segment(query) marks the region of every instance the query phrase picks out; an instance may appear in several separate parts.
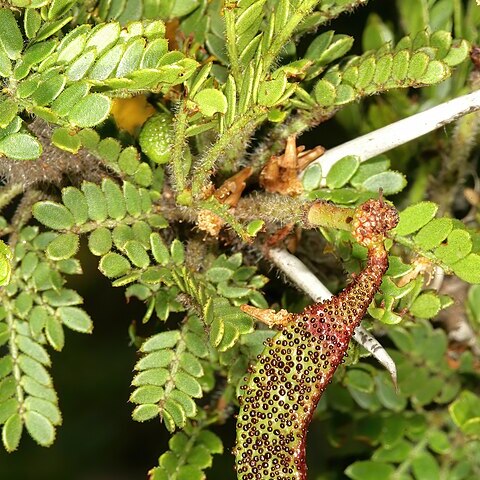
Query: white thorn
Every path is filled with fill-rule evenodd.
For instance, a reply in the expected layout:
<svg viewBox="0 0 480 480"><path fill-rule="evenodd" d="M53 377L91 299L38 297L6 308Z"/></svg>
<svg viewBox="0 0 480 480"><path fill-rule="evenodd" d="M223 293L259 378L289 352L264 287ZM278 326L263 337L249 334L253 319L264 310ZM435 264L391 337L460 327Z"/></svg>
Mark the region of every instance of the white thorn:
<svg viewBox="0 0 480 480"><path fill-rule="evenodd" d="M424 111L403 119L342 144L327 151L309 165L319 164L322 169L322 174L324 178L333 165L345 156L352 155L358 156L362 162L367 160L435 130L457 119L466 114L471 113L480 109L480 90L461 96Z"/></svg>

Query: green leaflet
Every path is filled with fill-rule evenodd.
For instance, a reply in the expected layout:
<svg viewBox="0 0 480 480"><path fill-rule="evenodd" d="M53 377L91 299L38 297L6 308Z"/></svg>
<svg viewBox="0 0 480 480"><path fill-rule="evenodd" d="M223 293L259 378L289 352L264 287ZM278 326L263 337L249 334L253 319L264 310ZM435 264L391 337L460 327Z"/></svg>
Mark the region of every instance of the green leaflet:
<svg viewBox="0 0 480 480"><path fill-rule="evenodd" d="M420 203L409 207L400 213L400 221L394 232L395 234L402 235L407 235L416 232L425 225L434 217L438 207L433 202L422 202Z"/></svg>
<svg viewBox="0 0 480 480"><path fill-rule="evenodd" d="M5 285L9 283L11 275L11 264L13 256L11 249L2 241L0 241L0 285Z"/></svg>
<svg viewBox="0 0 480 480"><path fill-rule="evenodd" d="M23 49L23 38L12 11L6 8L0 8L0 23L2 26L2 30L0 34L0 43L6 53L10 59L14 60L20 57L21 50Z"/></svg>
<svg viewBox="0 0 480 480"><path fill-rule="evenodd" d="M159 459L159 466L152 470L152 479L159 480L163 480L170 477L174 472L178 472L178 478L189 478L194 479L203 477L202 470L211 466L212 462L212 454L223 454L223 447L221 439L215 434L204 428L202 421L197 425L189 423L187 424L184 432L178 432L173 435L169 442L169 451L164 453Z"/></svg>

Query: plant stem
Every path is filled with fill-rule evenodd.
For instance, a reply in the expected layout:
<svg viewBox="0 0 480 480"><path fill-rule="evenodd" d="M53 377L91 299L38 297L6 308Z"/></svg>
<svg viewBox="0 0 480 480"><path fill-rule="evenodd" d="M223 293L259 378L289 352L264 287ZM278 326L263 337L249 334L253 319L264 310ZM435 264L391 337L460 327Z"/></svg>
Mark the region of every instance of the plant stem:
<svg viewBox="0 0 480 480"><path fill-rule="evenodd" d="M273 248L269 250L269 258L287 277L316 302L320 302L328 299L333 296L329 290L308 268L302 261L284 249ZM397 385L397 373L396 366L393 360L380 343L363 327L360 324L356 329L353 335L354 340L363 347L386 368L390 375L394 384Z"/></svg>
<svg viewBox="0 0 480 480"><path fill-rule="evenodd" d="M183 99L175 119L174 126L174 137L171 156L173 180L173 187L177 193L181 193L185 189L186 183L185 184L186 175L184 168L184 162L183 155L185 148L186 131L188 122L188 114L185 101Z"/></svg>
<svg viewBox="0 0 480 480"><path fill-rule="evenodd" d="M219 158L226 154L233 141L239 138L243 138L251 132L256 126L259 121L264 117L265 113L264 107L258 106L254 106L232 124L229 129L222 134L216 142L194 168L192 184L192 193L194 197L201 197L202 190L215 165Z"/></svg>
<svg viewBox="0 0 480 480"><path fill-rule="evenodd" d="M9 337L8 346L12 359L12 371L16 386L16 396L19 406L19 412L23 418L24 408L24 392L21 383L22 372L18 362L19 353L16 341L16 337L17 335L14 317L12 313L12 306L3 295L3 304L7 309L6 321L9 331Z"/></svg>
<svg viewBox="0 0 480 480"><path fill-rule="evenodd" d="M308 210L307 216L307 220L311 227L322 227L342 229L342 230L351 231L352 227L352 221L355 213L355 209L347 207L341 207L322 201L313 203Z"/></svg>
<svg viewBox="0 0 480 480"><path fill-rule="evenodd" d="M34 203L43 199L45 194L39 190L32 189L25 192L20 201L10 222L13 232L9 239L9 244L12 248L16 243L21 229L25 226L32 216L32 207Z"/></svg>
<svg viewBox="0 0 480 480"><path fill-rule="evenodd" d="M235 211L235 215L238 219L246 222L258 219L264 220L267 224L278 223L284 225L293 223L298 224L303 227L307 227L304 221L304 210L302 207L306 204L302 199L275 194L256 192L240 199Z"/></svg>
<svg viewBox="0 0 480 480"><path fill-rule="evenodd" d="M411 450L406 460L403 461L397 468L397 469L391 478L395 480L402 478L403 474L406 474L416 456L420 453L425 449L428 442L428 436L418 442Z"/></svg>

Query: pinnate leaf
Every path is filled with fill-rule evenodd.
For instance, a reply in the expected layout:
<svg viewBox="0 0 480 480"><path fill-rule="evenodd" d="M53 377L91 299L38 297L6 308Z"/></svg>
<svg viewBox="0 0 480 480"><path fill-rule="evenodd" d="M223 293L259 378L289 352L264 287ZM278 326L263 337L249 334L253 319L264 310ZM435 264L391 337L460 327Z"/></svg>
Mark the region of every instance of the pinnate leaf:
<svg viewBox="0 0 480 480"><path fill-rule="evenodd" d="M130 264L128 260L120 254L113 252L108 252L101 260L99 266L100 271L108 278L114 278L119 277L127 273L130 269Z"/></svg>
<svg viewBox="0 0 480 480"><path fill-rule="evenodd" d="M97 125L106 119L110 111L111 103L109 98L101 94L93 93L94 94L89 94L82 98L71 110L68 117L72 124L79 127L89 127Z"/></svg>
<svg viewBox="0 0 480 480"><path fill-rule="evenodd" d="M6 450L9 452L11 452L17 449L19 444L23 429L23 423L21 418L19 414L15 412L5 423L3 427L2 434L2 440Z"/></svg>
<svg viewBox="0 0 480 480"><path fill-rule="evenodd" d="M197 105L201 113L208 117L212 116L216 113L226 113L228 104L227 105L227 100L224 94L218 90L212 88L208 88L201 91L194 97L194 101Z"/></svg>
<svg viewBox="0 0 480 480"><path fill-rule="evenodd" d="M142 422L149 420L159 415L159 410L158 405L154 404L143 404L137 406L132 413L132 417L135 421Z"/></svg>
<svg viewBox="0 0 480 480"><path fill-rule="evenodd" d="M452 268L454 272L458 277L467 282L474 284L480 283L480 255L475 253L471 253L460 260L453 265Z"/></svg>
<svg viewBox="0 0 480 480"><path fill-rule="evenodd" d="M77 234L71 233L67 233L57 236L48 246L46 252L49 258L53 260L60 260L69 258L76 254L78 250L79 244L79 238Z"/></svg>
<svg viewBox="0 0 480 480"><path fill-rule="evenodd" d="M392 195L398 193L403 190L407 183L405 176L401 173L396 171L386 171L373 175L363 182L362 186L368 191L377 192L381 189L385 195Z"/></svg>
<svg viewBox="0 0 480 480"><path fill-rule="evenodd" d="M383 462L367 461L357 461L348 467L345 471L346 475L353 480L378 480L379 478L388 479L395 472L395 468L391 465Z"/></svg>
<svg viewBox="0 0 480 480"><path fill-rule="evenodd" d="M417 297L410 308L411 314L419 318L423 318L427 319L432 318L440 311L441 307L441 302L439 298L436 294L432 292L427 292L429 293L424 293Z"/></svg>
<svg viewBox="0 0 480 480"><path fill-rule="evenodd" d="M0 140L0 153L10 158L17 160L32 160L38 158L42 152L42 147L39 141L31 135L24 133L13 133Z"/></svg>
<svg viewBox="0 0 480 480"><path fill-rule="evenodd" d="M23 47L23 39L22 35L12 11L7 8L0 8L0 23L1 27L0 32L0 43L3 48L10 59L14 60L19 58Z"/></svg>
<svg viewBox="0 0 480 480"><path fill-rule="evenodd" d="M472 249L472 240L470 234L465 230L459 229L455 229L448 235L446 244L440 245L434 252L438 258L448 265L452 265L468 255Z"/></svg>
<svg viewBox="0 0 480 480"><path fill-rule="evenodd" d="M432 220L423 227L415 236L415 241L423 250L429 250L436 247L447 238L453 227L452 220L447 218L439 218Z"/></svg>

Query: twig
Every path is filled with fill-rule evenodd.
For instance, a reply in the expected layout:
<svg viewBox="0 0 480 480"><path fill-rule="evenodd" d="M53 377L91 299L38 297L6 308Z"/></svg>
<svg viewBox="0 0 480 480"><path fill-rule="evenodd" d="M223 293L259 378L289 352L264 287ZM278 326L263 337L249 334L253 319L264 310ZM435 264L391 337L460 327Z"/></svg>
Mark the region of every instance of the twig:
<svg viewBox="0 0 480 480"><path fill-rule="evenodd" d="M269 258L287 277L316 302L320 302L331 298L333 295L313 273L309 270L307 266L296 257L284 249L278 249L274 248L269 250ZM382 346L365 328L360 325L354 332L353 338L386 368L390 375L394 384L397 385L397 373L396 366L393 360Z"/></svg>
<svg viewBox="0 0 480 480"><path fill-rule="evenodd" d="M192 192L194 197L198 198L202 196L202 189L206 185L211 174L219 158L226 154L235 139L242 138L252 133L258 123L265 115L265 109L260 106L254 106L242 115L238 117L225 133L221 135L218 139L194 167L192 179Z"/></svg>

